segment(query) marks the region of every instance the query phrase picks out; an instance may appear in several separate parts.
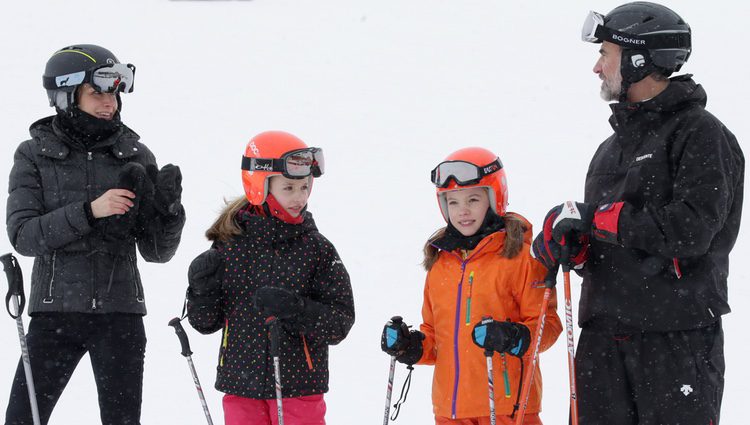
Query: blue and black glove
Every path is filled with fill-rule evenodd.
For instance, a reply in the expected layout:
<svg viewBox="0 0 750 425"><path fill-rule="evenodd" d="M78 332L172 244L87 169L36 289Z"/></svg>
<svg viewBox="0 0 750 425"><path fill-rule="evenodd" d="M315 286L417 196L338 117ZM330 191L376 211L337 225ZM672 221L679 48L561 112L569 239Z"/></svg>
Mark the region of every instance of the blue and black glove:
<svg viewBox="0 0 750 425"><path fill-rule="evenodd" d="M426 338L422 332L415 330L410 330L408 325L405 324L400 316L394 316L384 327L381 337L381 350L392 356L395 356L397 361L409 365L413 365L422 357L423 351L422 341Z"/></svg>
<svg viewBox="0 0 750 425"><path fill-rule="evenodd" d="M531 339L529 328L522 324L508 321L504 322L495 321L491 318L486 318L474 326L472 333L472 338L475 344L481 348L502 353L507 353L517 357L521 357L525 354L529 347Z"/></svg>

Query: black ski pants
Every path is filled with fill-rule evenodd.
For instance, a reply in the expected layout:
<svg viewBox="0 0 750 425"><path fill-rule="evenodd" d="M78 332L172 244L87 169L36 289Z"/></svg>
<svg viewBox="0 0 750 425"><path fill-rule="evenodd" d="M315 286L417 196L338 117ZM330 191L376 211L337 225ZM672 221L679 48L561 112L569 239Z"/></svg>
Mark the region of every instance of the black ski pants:
<svg viewBox="0 0 750 425"><path fill-rule="evenodd" d="M34 315L30 321L28 333L26 337L39 410L42 424L47 424L54 407L77 365L85 353L89 352L97 389L102 425L140 425L143 370L146 340L142 316L133 314L46 313ZM19 361L6 414L6 425L31 425L33 424L22 360Z"/></svg>
<svg viewBox="0 0 750 425"><path fill-rule="evenodd" d="M618 333L590 327L582 330L576 356L577 387L580 425L718 425L721 401L723 392L725 367L723 349L723 333L721 320L707 327L684 331L658 332L632 332Z"/></svg>

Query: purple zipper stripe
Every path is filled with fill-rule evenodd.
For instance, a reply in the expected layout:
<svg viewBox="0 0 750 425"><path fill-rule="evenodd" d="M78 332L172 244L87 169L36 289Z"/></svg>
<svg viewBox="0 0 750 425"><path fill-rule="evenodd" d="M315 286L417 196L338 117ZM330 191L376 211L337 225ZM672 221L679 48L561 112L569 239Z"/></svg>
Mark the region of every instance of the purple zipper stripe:
<svg viewBox="0 0 750 425"><path fill-rule="evenodd" d="M461 279L459 283L456 305L454 329L454 356L455 370L454 385L452 401L452 419L455 419L456 415L457 393L460 373L460 369L458 345L458 337L460 320L462 289L466 266L470 260L485 248L489 243L489 241L474 251L474 252L471 256L465 259L451 251L450 253L457 257L461 263L461 271L462 269ZM433 244L432 245L438 249L441 249Z"/></svg>
<svg viewBox="0 0 750 425"><path fill-rule="evenodd" d="M456 310L454 328L454 361L455 365L454 386L452 400L452 419L455 419L456 415L457 393L459 380L460 370L458 343L458 335L460 320L461 301L462 289L465 271L466 262L462 262L461 267L462 272L461 279L459 283L456 304Z"/></svg>

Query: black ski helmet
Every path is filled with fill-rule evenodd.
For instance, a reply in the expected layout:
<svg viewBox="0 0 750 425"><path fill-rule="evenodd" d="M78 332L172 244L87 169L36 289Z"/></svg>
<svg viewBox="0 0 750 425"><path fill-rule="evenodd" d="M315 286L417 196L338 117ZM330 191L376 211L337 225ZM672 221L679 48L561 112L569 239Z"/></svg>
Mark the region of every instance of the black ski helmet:
<svg viewBox="0 0 750 425"><path fill-rule="evenodd" d="M98 69L120 63L116 56L109 50L100 46L89 44L79 44L65 47L55 52L47 62L43 76L43 85L47 92L50 105L64 111L76 103L76 91L79 85L91 82L93 72ZM119 96L122 86L114 90L118 97L118 109L121 104ZM131 93L133 89L132 82L133 74L128 86L126 91ZM127 66L134 75L135 67L129 64Z"/></svg>
<svg viewBox="0 0 750 425"><path fill-rule="evenodd" d="M679 70L688 59L691 53L691 28L678 14L666 7L655 3L638 1L625 4L617 7L604 16L591 11L583 29L583 41L598 43L606 41L622 46L621 71L624 87L636 82L655 72L668 76Z"/></svg>

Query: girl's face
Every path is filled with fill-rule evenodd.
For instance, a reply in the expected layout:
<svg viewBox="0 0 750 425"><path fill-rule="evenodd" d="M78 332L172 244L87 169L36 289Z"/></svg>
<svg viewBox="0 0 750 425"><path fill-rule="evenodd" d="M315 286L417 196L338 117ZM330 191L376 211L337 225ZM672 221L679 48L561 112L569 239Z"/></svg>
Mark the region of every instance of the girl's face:
<svg viewBox="0 0 750 425"><path fill-rule="evenodd" d="M80 110L96 118L107 120L111 120L117 111L118 105L116 94L112 93L104 93L98 92L89 84L85 82L78 90L78 106Z"/></svg>
<svg viewBox="0 0 750 425"><path fill-rule="evenodd" d="M452 225L464 236L471 236L477 233L483 222L489 207L489 199L486 188L479 187L450 191L445 193L449 219Z"/></svg>
<svg viewBox="0 0 750 425"><path fill-rule="evenodd" d="M290 179L281 175L276 175L270 178L269 185L269 191L276 199L283 208L293 217L297 217L301 214L302 210L306 205L310 194L310 186L312 177L301 179Z"/></svg>

